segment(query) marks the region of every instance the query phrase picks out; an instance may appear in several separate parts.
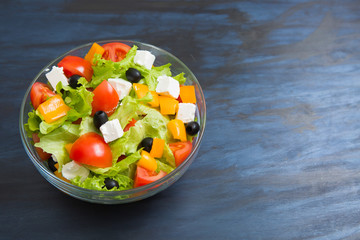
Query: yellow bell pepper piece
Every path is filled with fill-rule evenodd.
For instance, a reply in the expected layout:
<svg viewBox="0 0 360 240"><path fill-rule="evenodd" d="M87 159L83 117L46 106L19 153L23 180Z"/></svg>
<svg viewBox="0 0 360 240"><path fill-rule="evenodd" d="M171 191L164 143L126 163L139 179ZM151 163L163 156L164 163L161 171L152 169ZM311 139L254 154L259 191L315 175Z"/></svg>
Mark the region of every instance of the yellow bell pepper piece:
<svg viewBox="0 0 360 240"><path fill-rule="evenodd" d="M187 137L186 132L185 125L182 120L178 119L174 119L170 121L169 121L167 125L168 129L171 133L174 139L177 139L181 141L187 141Z"/></svg>
<svg viewBox="0 0 360 240"><path fill-rule="evenodd" d="M135 83L133 83L133 87L134 89L138 99L140 99L144 97L149 91L148 86L143 84Z"/></svg>
<svg viewBox="0 0 360 240"><path fill-rule="evenodd" d="M164 115L172 115L176 114L177 110L178 110L178 106L179 102L177 100L170 97L164 96L158 96L160 108L160 113Z"/></svg>
<svg viewBox="0 0 360 240"><path fill-rule="evenodd" d="M180 86L180 97L183 103L196 103L196 100L195 89L193 85L189 86Z"/></svg>
<svg viewBox="0 0 360 240"><path fill-rule="evenodd" d="M146 169L153 172L154 171L157 169L157 163L155 159L147 152L143 150L141 152L141 158L138 162L137 165Z"/></svg>
<svg viewBox="0 0 360 240"><path fill-rule="evenodd" d="M101 56L104 52L105 51L104 48L99 45L100 44L94 43L87 54L86 55L84 59L88 61L93 65L94 65L93 62L92 63L95 54L100 54Z"/></svg>
<svg viewBox="0 0 360 240"><path fill-rule="evenodd" d="M67 106L63 100L60 95L55 95L39 105L38 110L42 116L44 118L45 122L50 123L55 121L66 115L67 113L70 109L71 108Z"/></svg>
<svg viewBox="0 0 360 240"><path fill-rule="evenodd" d="M151 156L155 158L160 158L162 157L165 143L165 139L153 138L153 142L152 147L150 153Z"/></svg>

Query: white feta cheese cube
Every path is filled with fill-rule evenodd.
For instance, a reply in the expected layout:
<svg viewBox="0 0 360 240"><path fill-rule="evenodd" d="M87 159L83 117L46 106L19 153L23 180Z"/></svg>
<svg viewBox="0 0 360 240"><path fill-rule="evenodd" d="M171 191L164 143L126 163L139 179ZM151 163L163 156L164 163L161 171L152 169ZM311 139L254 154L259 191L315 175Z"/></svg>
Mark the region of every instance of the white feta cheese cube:
<svg viewBox="0 0 360 240"><path fill-rule="evenodd" d="M108 121L102 125L101 124L100 130L103 136L106 143L113 141L123 136L124 133L122 128L118 119L114 119L110 121Z"/></svg>
<svg viewBox="0 0 360 240"><path fill-rule="evenodd" d="M178 111L176 117L176 119L180 119L181 120L185 123L187 123L193 121L194 121L195 117L196 107L196 105L191 103L179 103L179 106Z"/></svg>
<svg viewBox="0 0 360 240"><path fill-rule="evenodd" d="M81 181L83 181L87 178L89 174L89 170L81 165L75 162L76 161L71 161L63 166L62 171L62 173L63 177L69 180L71 180L76 177L79 176L81 177Z"/></svg>
<svg viewBox="0 0 360 240"><path fill-rule="evenodd" d="M56 85L60 82L62 82L63 86L69 85L68 84L68 80L66 76L65 76L63 71L63 67L59 67L53 66L51 71L45 74L46 77L53 88L54 90L56 89Z"/></svg>
<svg viewBox="0 0 360 240"><path fill-rule="evenodd" d="M150 70L151 69L153 64L155 60L155 56L148 51L144 50L137 50L134 59L134 63L145 67L146 68Z"/></svg>
<svg viewBox="0 0 360 240"><path fill-rule="evenodd" d="M171 77L164 75L157 78L158 83L156 88L156 92L161 95L169 96L175 99L176 99L179 97L180 91L180 85L178 81Z"/></svg>
<svg viewBox="0 0 360 240"><path fill-rule="evenodd" d="M121 100L130 93L131 89L132 89L132 85L129 81L119 78L109 78L108 81L111 85L116 91L118 93L119 99L120 100Z"/></svg>

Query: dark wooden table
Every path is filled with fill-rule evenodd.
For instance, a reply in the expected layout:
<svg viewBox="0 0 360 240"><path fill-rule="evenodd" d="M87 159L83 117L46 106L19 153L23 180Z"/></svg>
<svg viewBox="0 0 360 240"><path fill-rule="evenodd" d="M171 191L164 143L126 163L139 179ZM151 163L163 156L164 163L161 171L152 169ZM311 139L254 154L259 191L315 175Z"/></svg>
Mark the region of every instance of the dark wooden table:
<svg viewBox="0 0 360 240"><path fill-rule="evenodd" d="M277 239L360 239L360 6L359 1L183 1L142 1L92 0L22 1L2 0L0 4L0 82L1 113L0 177L0 239ZM198 157L183 177L171 187L155 196L136 203L108 206L86 203L63 194L44 180L29 160L22 146L18 128L19 108L27 86L39 71L51 60L77 45L105 39L130 39L149 43L170 51L191 68L201 83L206 97L208 118L206 132Z"/></svg>

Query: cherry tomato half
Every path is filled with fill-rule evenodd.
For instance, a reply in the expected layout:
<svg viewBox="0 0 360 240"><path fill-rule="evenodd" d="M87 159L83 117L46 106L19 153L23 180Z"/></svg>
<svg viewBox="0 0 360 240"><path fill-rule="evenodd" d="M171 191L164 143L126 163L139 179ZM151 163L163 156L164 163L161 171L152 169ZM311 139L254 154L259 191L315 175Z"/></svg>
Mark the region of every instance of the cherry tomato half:
<svg viewBox="0 0 360 240"><path fill-rule="evenodd" d="M104 80L101 84L96 87L93 92L94 96L93 95L92 110L92 115L93 115L98 111L102 110L103 111L109 116L111 116L116 109L117 106L119 101L119 97L116 91L107 80Z"/></svg>
<svg viewBox="0 0 360 240"><path fill-rule="evenodd" d="M51 91L48 85L44 83L43 83L38 82L34 83L31 89L30 96L31 102L34 107L35 111L37 109L40 104L44 102L49 98L56 95L53 91Z"/></svg>
<svg viewBox="0 0 360 240"><path fill-rule="evenodd" d="M104 168L112 166L112 153L110 148L108 144L104 140L101 136L93 132L89 132L79 137L73 144L70 151L70 159L71 159L79 163L85 164L97 167Z"/></svg>
<svg viewBox="0 0 360 240"><path fill-rule="evenodd" d="M127 124L123 130L124 132L128 131L131 127L135 126L136 121L137 122L133 117L132 120Z"/></svg>
<svg viewBox="0 0 360 240"><path fill-rule="evenodd" d="M152 173L146 170L146 169L139 166L137 166L134 183L134 187L139 187L153 182L167 175L164 171L160 171L157 175L154 175L154 173Z"/></svg>
<svg viewBox="0 0 360 240"><path fill-rule="evenodd" d="M39 156L41 160L48 160L51 156L52 155L48 153L43 151L43 149L39 147L35 147L35 149ZM33 133L32 136L34 143L36 143L40 142L40 139L36 133Z"/></svg>
<svg viewBox="0 0 360 240"><path fill-rule="evenodd" d="M178 166L188 157L191 152L192 148L192 143L188 141L184 142L180 142L170 143L169 146L174 155L175 159L175 163L177 167Z"/></svg>
<svg viewBox="0 0 360 240"><path fill-rule="evenodd" d="M63 67L63 69L65 76L69 78L73 75L79 75L86 78L87 81L90 81L92 79L93 71L91 64L91 63L80 57L76 56L66 56L58 63L58 67Z"/></svg>
<svg viewBox="0 0 360 240"><path fill-rule="evenodd" d="M102 46L104 49L105 50L102 56L103 59L110 60L114 62L116 62L120 61L125 58L127 53L128 53L131 48L131 47L125 44L117 42L113 42L115 43L109 43L105 44Z"/></svg>

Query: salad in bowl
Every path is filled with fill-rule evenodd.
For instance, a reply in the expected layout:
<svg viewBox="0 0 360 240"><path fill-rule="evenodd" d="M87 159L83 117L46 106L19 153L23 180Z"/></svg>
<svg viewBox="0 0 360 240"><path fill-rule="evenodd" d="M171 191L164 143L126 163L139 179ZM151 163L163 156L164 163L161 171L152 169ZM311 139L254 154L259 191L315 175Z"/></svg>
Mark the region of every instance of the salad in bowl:
<svg viewBox="0 0 360 240"><path fill-rule="evenodd" d="M46 66L33 81L25 95L20 114L20 131L25 148L30 158L39 171L48 181L67 194L86 201L102 203L119 203L139 200L159 192L177 180L186 170L196 156L204 132L206 116L205 100L200 85L189 69L178 59L165 51L153 46L138 42L114 40L88 44L74 49L58 58Z"/></svg>

